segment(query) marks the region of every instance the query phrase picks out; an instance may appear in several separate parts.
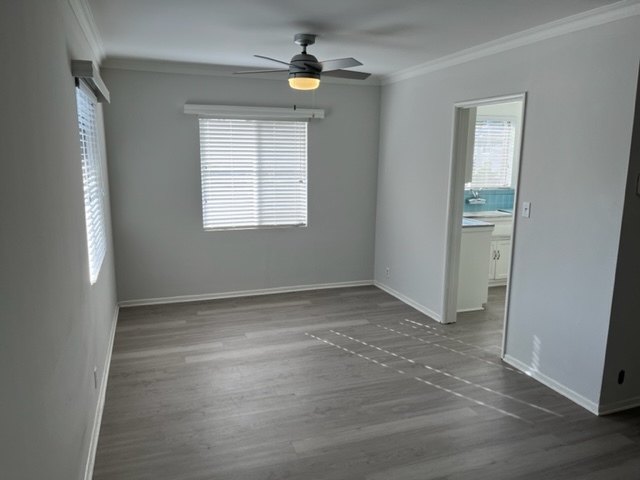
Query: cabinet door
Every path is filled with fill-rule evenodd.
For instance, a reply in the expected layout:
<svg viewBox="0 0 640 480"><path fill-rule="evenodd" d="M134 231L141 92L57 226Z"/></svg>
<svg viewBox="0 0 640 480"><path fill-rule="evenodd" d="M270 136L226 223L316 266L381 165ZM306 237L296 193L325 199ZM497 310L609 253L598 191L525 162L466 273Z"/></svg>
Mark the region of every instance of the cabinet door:
<svg viewBox="0 0 640 480"><path fill-rule="evenodd" d="M507 240L499 240L491 243L495 243L495 249L497 253L495 263L495 274L494 278L497 280L502 279L507 279L509 272L509 264L511 252L511 239Z"/></svg>

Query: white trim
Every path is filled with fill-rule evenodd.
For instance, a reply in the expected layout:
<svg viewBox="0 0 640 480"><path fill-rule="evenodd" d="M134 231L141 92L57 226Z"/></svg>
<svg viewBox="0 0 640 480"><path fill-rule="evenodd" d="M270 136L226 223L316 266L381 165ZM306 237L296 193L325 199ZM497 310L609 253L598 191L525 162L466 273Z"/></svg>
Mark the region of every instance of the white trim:
<svg viewBox="0 0 640 480"><path fill-rule="evenodd" d="M606 415L638 407L640 406L640 397L631 398L619 401L604 405L599 405L598 411L598 415Z"/></svg>
<svg viewBox="0 0 640 480"><path fill-rule="evenodd" d="M454 103L454 107L466 108L475 107L489 106L494 105L505 103L510 103L514 102L521 101L526 97L526 92L522 93L516 93L497 96L491 97L485 97L477 99L473 99L461 101Z"/></svg>
<svg viewBox="0 0 640 480"><path fill-rule="evenodd" d="M521 371L531 377L584 408L595 415L599 414L598 405L594 402L581 395L556 381L537 370L533 369L528 365L506 354L503 358L505 362Z"/></svg>
<svg viewBox="0 0 640 480"><path fill-rule="evenodd" d="M374 285L373 280L342 282L322 284L293 286L241 291L193 295L154 298L134 300L127 300L119 302L120 307L156 305L202 301L241 297L265 295L315 290L338 288L343 288Z"/></svg>
<svg viewBox="0 0 640 480"><path fill-rule="evenodd" d="M455 323L457 319L457 306L459 279L459 269L461 248L464 187L464 179L466 168L470 120L470 109L454 106L451 152L451 162L449 168L449 181L447 211L447 224L445 250L445 268L443 274L444 289L442 299L442 316L441 323Z"/></svg>
<svg viewBox="0 0 640 480"><path fill-rule="evenodd" d="M526 93L513 93L504 95L485 98L461 101L454 103L453 130L451 153L451 160L449 172L449 184L447 210L447 232L445 248L445 268L443 278L445 287L442 299L442 318L441 323L455 323L457 319L457 297L459 277L459 261L462 230L463 203L465 166L467 159L467 144L469 121L469 109L478 107L519 101L523 104L522 117L526 108ZM513 265L513 247L511 252L509 276ZM519 175L514 186L518 187ZM524 143L520 138L520 149ZM521 162L521 151L517 158ZM521 127L521 137L525 134ZM513 201L517 201L517 191L516 187L516 197ZM506 307L508 306L508 291ZM518 173L522 170L518 166ZM494 286L489 281L489 286Z"/></svg>
<svg viewBox="0 0 640 480"><path fill-rule="evenodd" d="M326 112L322 109L288 108L270 107L263 107L220 105L184 104L184 113L202 116L220 118L251 119L269 119L273 120L282 119L323 119Z"/></svg>
<svg viewBox="0 0 640 480"><path fill-rule="evenodd" d="M472 308L462 309L458 309L457 312L458 313L474 312L481 311L485 310L484 306L479 308Z"/></svg>
<svg viewBox="0 0 640 480"><path fill-rule="evenodd" d="M571 16L529 29L448 55L420 65L409 68L382 78L382 85L387 85L419 76L506 51L596 26L633 16L640 14L640 0L624 0L616 3Z"/></svg>
<svg viewBox="0 0 640 480"><path fill-rule="evenodd" d="M98 396L98 400L94 420L85 470L84 480L92 480L102 417L104 409L109 372L113 350L114 341L119 310L119 306L116 305L113 316L112 324L106 357L104 363Z"/></svg>
<svg viewBox="0 0 640 480"><path fill-rule="evenodd" d="M103 44L90 7L87 0L68 0L71 8L88 43L97 62L101 63L105 56Z"/></svg>
<svg viewBox="0 0 640 480"><path fill-rule="evenodd" d="M396 291L390 287L378 281L374 281L373 285L395 297L424 314L428 316L432 319L442 324L441 316L423 305L400 293Z"/></svg>
<svg viewBox="0 0 640 480"><path fill-rule="evenodd" d="M512 220L511 244L508 274L506 281L506 289L504 317L503 324L502 353L506 352L506 348L508 331L510 311L512 301L511 296L511 279L513 278L516 240L520 222L517 212L520 198L520 189L522 174L523 151L526 135L525 131L526 125L526 118L528 106L528 92L521 93L522 99L522 105L520 117L520 135L517 154L516 158L518 163L517 176L513 180L512 186L515 190L514 197Z"/></svg>
<svg viewBox="0 0 640 480"><path fill-rule="evenodd" d="M234 67L222 65L215 65L199 63L157 60L143 59L137 59L114 57L109 57L103 62L103 67L111 69L159 73L211 76L233 76L233 72L238 70L238 67ZM278 81L277 77L271 76L269 78ZM264 78L260 76L257 78Z"/></svg>
<svg viewBox="0 0 640 480"><path fill-rule="evenodd" d="M459 261L462 227L464 182L465 168L460 164L467 161L466 149L469 117L464 112L470 109L484 106L518 101L522 102L521 124L519 145L520 149L517 158L518 162L522 162L522 151L527 100L527 92L471 100L467 100L454 103L452 150L450 169L447 216L447 234L445 246L445 268L443 278L445 287L442 299L443 323L455 323L457 319L457 297L459 277ZM511 236L512 244L510 255L508 276L506 280L500 280L507 286L502 348L504 352L507 332L510 298L509 280L512 276L514 265L514 252L513 243L517 229L516 224L517 215L513 215L512 219L513 225L513 231ZM513 188L515 189L514 206L517 206L519 195L519 186L521 169L519 164L517 177ZM488 286L498 286L503 283L488 281Z"/></svg>

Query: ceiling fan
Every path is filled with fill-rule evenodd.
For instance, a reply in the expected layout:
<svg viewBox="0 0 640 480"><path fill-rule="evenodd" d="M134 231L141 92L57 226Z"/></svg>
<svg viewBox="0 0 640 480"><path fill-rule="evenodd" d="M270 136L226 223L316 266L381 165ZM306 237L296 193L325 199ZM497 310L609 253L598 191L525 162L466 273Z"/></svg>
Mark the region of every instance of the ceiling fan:
<svg viewBox="0 0 640 480"><path fill-rule="evenodd" d="M359 61L353 58L344 58L322 61L318 61L316 57L307 53L307 47L315 43L316 35L303 33L294 35L294 42L302 47L302 52L294 56L289 62L283 61L260 55L253 56L286 65L287 69L258 70L235 72L237 74L253 74L277 72L288 72L289 76L288 80L291 88L301 90L313 90L319 87L321 76L326 76L360 80L368 78L371 74L363 72L353 71L343 69L363 65Z"/></svg>

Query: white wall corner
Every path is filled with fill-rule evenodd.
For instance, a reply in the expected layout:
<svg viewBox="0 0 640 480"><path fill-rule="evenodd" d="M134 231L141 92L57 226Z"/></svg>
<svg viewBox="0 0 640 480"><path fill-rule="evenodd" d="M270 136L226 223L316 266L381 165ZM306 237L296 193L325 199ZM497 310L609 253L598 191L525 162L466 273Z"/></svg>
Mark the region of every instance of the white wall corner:
<svg viewBox="0 0 640 480"><path fill-rule="evenodd" d="M503 359L506 363L516 368L531 377L565 397L586 409L591 413L595 415L600 415L601 413L598 404L581 395L562 384L544 374L528 365L506 354Z"/></svg>
<svg viewBox="0 0 640 480"><path fill-rule="evenodd" d="M377 287L395 297L429 317L439 323L442 323L442 319L441 315L436 313L430 309L423 305L404 295L400 293L388 286L378 281L374 281L373 284Z"/></svg>
<svg viewBox="0 0 640 480"><path fill-rule="evenodd" d="M578 31L640 14L640 0L624 0L618 2L558 20L460 51L420 65L414 66L382 78L382 85L386 85L412 78L499 53Z"/></svg>
<svg viewBox="0 0 640 480"><path fill-rule="evenodd" d="M98 398L90 440L88 455L85 466L84 480L92 480L102 417L104 409L109 372L112 356L118 316L120 307L116 305L114 310L109 340L101 378L100 385L98 392Z"/></svg>
<svg viewBox="0 0 640 480"><path fill-rule="evenodd" d="M79 24L94 55L94 60L99 64L101 64L105 56L104 47L92 12L87 0L68 0L71 8Z"/></svg>

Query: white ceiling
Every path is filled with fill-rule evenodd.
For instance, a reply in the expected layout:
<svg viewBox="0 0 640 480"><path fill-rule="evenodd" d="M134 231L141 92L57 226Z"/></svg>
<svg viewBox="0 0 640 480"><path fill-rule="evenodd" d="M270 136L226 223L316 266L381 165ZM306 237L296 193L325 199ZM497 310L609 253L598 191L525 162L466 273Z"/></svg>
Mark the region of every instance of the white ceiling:
<svg viewBox="0 0 640 480"><path fill-rule="evenodd" d="M368 71L377 76L389 75L494 40L557 20L615 3L618 0L88 0L108 59L138 59L172 61L255 68L279 68L278 64L252 56L258 54L287 61L301 49L293 43L293 35L299 32L319 34L317 43L308 50L321 60L344 57L354 57L365 64L355 70Z"/></svg>

